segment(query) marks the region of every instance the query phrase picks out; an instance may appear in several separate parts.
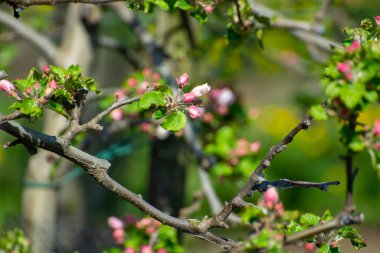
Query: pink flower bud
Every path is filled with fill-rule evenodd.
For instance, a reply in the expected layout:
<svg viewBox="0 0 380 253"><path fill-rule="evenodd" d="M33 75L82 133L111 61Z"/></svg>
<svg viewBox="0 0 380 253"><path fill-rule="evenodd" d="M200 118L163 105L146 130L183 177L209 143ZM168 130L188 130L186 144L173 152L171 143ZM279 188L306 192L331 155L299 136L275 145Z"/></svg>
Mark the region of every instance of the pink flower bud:
<svg viewBox="0 0 380 253"><path fill-rule="evenodd" d="M307 242L306 242L304 246L305 249L308 253L313 252L313 251L315 247L313 243Z"/></svg>
<svg viewBox="0 0 380 253"><path fill-rule="evenodd" d="M50 68L46 65L44 65L43 68L43 72L47 73L50 72Z"/></svg>
<svg viewBox="0 0 380 253"><path fill-rule="evenodd" d="M341 62L340 61L337 65L338 71L342 73L346 73L346 72L350 71L350 66L348 64Z"/></svg>
<svg viewBox="0 0 380 253"><path fill-rule="evenodd" d="M122 220L117 217L113 216L112 216L108 218L107 221L108 226L115 230L118 229L122 229L124 228L124 224Z"/></svg>
<svg viewBox="0 0 380 253"><path fill-rule="evenodd" d="M217 97L215 98L217 103L221 105L230 105L235 102L236 98L235 94L228 88L225 88L221 89Z"/></svg>
<svg viewBox="0 0 380 253"><path fill-rule="evenodd" d="M48 84L48 88L52 88L50 89L54 90L58 88L58 86L55 80L51 80Z"/></svg>
<svg viewBox="0 0 380 253"><path fill-rule="evenodd" d="M126 91L123 89L119 89L115 91L114 94L116 100L122 99L126 98Z"/></svg>
<svg viewBox="0 0 380 253"><path fill-rule="evenodd" d="M32 89L29 87L26 88L26 93L30 95L31 93L32 95Z"/></svg>
<svg viewBox="0 0 380 253"><path fill-rule="evenodd" d="M376 136L380 136L380 117L378 120L377 118L374 122L374 129L373 129L375 137Z"/></svg>
<svg viewBox="0 0 380 253"><path fill-rule="evenodd" d="M141 221L136 222L136 228L141 229L146 227L151 224L151 219L149 218L144 218L140 220Z"/></svg>
<svg viewBox="0 0 380 253"><path fill-rule="evenodd" d="M4 80L0 80L0 90L1 90L7 93L7 94L11 96L15 95L15 91L14 93L15 88L13 84L7 80L3 79Z"/></svg>
<svg viewBox="0 0 380 253"><path fill-rule="evenodd" d="M156 230L157 229L153 226L148 226L145 231L147 231L145 232L149 235L153 234Z"/></svg>
<svg viewBox="0 0 380 253"><path fill-rule="evenodd" d="M229 111L229 107L226 105L217 105L216 110L217 113L222 116L227 115Z"/></svg>
<svg viewBox="0 0 380 253"><path fill-rule="evenodd" d="M127 84L129 87L135 87L137 85L137 81L136 78L132 77L130 77L129 79L128 77Z"/></svg>
<svg viewBox="0 0 380 253"><path fill-rule="evenodd" d="M181 89L188 83L189 79L189 75L186 73L185 73L181 75L177 80L178 87Z"/></svg>
<svg viewBox="0 0 380 253"><path fill-rule="evenodd" d="M140 251L142 253L153 253L153 250L151 246L149 245L142 245Z"/></svg>
<svg viewBox="0 0 380 253"><path fill-rule="evenodd" d="M39 103L41 104L45 104L47 101L45 97L43 97L39 99Z"/></svg>
<svg viewBox="0 0 380 253"><path fill-rule="evenodd" d="M197 118L201 116L200 109L196 106L192 105L190 106L186 109L190 117L193 119Z"/></svg>
<svg viewBox="0 0 380 253"><path fill-rule="evenodd" d="M113 110L110 115L113 120L118 121L122 120L123 118L124 113L122 109L120 108L116 108L118 109Z"/></svg>
<svg viewBox="0 0 380 253"><path fill-rule="evenodd" d="M122 229L117 229L113 231L112 235L114 240L116 244L122 244L124 242L125 238L125 231Z"/></svg>
<svg viewBox="0 0 380 253"><path fill-rule="evenodd" d="M157 227L161 226L161 222L155 219L153 219L152 223L153 221L153 226Z"/></svg>
<svg viewBox="0 0 380 253"><path fill-rule="evenodd" d="M194 102L193 101L195 97L192 93L186 93L184 94L183 94L182 98L183 102L188 103Z"/></svg>
<svg viewBox="0 0 380 253"><path fill-rule="evenodd" d="M352 44L345 49L347 52L352 52L357 51L360 47L360 43L356 40L354 40Z"/></svg>
<svg viewBox="0 0 380 253"><path fill-rule="evenodd" d="M151 125L151 124L147 122L144 122L140 124L140 130L145 133L148 133L150 131Z"/></svg>
<svg viewBox="0 0 380 253"><path fill-rule="evenodd" d="M152 79L152 80L156 82L160 80L161 77L159 73L155 72L154 74L153 72Z"/></svg>
<svg viewBox="0 0 380 253"><path fill-rule="evenodd" d="M199 98L204 95L208 93L211 89L211 88L207 83L199 86L194 87L191 92L195 97Z"/></svg>
<svg viewBox="0 0 380 253"><path fill-rule="evenodd" d="M245 139L242 138L237 140L237 143L235 151L236 155L240 157L243 156L247 155L249 152L249 146L250 146L249 142Z"/></svg>
<svg viewBox="0 0 380 253"><path fill-rule="evenodd" d="M375 19L375 23L376 21L377 26L380 26L380 16L376 16Z"/></svg>
<svg viewBox="0 0 380 253"><path fill-rule="evenodd" d="M205 7L204 5L204 11L208 14L212 13L214 9L214 7L210 5L206 5Z"/></svg>
<svg viewBox="0 0 380 253"><path fill-rule="evenodd" d="M375 148L380 151L380 142L378 142L375 144Z"/></svg>
<svg viewBox="0 0 380 253"><path fill-rule="evenodd" d="M151 76L152 74L152 69L148 67L147 67L143 69L143 75L146 76Z"/></svg>
<svg viewBox="0 0 380 253"><path fill-rule="evenodd" d="M161 248L157 250L157 253L167 253L167 251L168 250Z"/></svg>
<svg viewBox="0 0 380 253"><path fill-rule="evenodd" d="M136 253L135 249L131 247L129 247L125 249L124 252L125 253Z"/></svg>
<svg viewBox="0 0 380 253"><path fill-rule="evenodd" d="M210 112L206 112L205 114L204 112L203 119L205 123L210 123L212 122L214 117L213 116Z"/></svg>
<svg viewBox="0 0 380 253"><path fill-rule="evenodd" d="M40 85L37 81L35 84L34 82L34 86L33 84L35 90L38 90L40 87Z"/></svg>
<svg viewBox="0 0 380 253"><path fill-rule="evenodd" d="M265 193L264 193L263 197L265 202L272 203L274 204L278 202L279 200L279 196L277 191L276 188L272 187L270 187L270 189L269 187Z"/></svg>
<svg viewBox="0 0 380 253"><path fill-rule="evenodd" d="M261 145L260 142L256 141L254 142L252 142L250 146L250 151L254 153L257 153L260 149Z"/></svg>

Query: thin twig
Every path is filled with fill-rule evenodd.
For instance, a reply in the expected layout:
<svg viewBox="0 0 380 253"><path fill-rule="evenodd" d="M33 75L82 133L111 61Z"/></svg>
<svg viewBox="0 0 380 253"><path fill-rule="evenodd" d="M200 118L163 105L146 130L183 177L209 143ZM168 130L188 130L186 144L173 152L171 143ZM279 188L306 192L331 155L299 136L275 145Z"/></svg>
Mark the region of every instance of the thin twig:
<svg viewBox="0 0 380 253"><path fill-rule="evenodd" d="M329 186L334 185L339 185L340 183L339 181L321 182L321 183L302 181L297 181L285 179L279 179L281 180L273 181L264 181L260 183L255 185L252 189L252 194L254 190L255 191L264 192L271 186L279 189L285 189L297 187L306 188L317 188L323 191L327 191Z"/></svg>

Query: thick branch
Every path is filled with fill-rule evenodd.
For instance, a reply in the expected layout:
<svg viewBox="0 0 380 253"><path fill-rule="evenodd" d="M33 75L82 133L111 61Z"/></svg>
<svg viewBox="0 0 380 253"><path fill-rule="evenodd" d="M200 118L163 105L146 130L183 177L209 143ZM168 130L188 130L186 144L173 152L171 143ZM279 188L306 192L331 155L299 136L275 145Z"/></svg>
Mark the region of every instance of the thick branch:
<svg viewBox="0 0 380 253"><path fill-rule="evenodd" d="M37 32L31 28L27 26L22 22L16 19L12 16L1 10L0 11L0 22L21 37L27 41L33 46L39 50L50 62L54 62L55 57L57 52L56 46L47 38L43 35Z"/></svg>
<svg viewBox="0 0 380 253"><path fill-rule="evenodd" d="M124 0L7 0L6 2L11 5L13 6L17 6L19 5L23 6L44 5L52 5L72 3L77 3L98 4L104 4L112 2L122 1Z"/></svg>
<svg viewBox="0 0 380 253"><path fill-rule="evenodd" d="M115 193L152 217L155 218L164 224L171 226L179 230L217 244L223 248L228 250L240 244L237 242L220 237L203 229L195 223L188 220L173 217L157 209L148 203L139 195L132 192L121 185L108 176L107 172L111 164L106 160L100 159L71 146L66 146L64 142L58 137L50 136L27 128L13 121L12 121L1 124L0 129L14 136L23 142L50 151L68 159L77 165L85 169L85 171L93 177L103 186L107 189Z"/></svg>

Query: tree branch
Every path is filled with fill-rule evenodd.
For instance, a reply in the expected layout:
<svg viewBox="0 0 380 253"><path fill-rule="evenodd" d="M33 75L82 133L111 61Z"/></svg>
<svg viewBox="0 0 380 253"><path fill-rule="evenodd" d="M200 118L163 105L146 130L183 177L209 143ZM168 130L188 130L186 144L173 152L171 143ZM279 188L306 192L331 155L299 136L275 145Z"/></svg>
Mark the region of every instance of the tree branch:
<svg viewBox="0 0 380 253"><path fill-rule="evenodd" d="M327 191L329 186L334 185L339 185L340 183L339 181L323 182L319 183L302 181L297 181L285 179L279 179L281 180L273 181L266 181L266 180L260 183L255 185L252 189L252 195L254 191L265 192L268 188L272 186L279 189L285 189L297 187L306 188L317 188L323 191Z"/></svg>
<svg viewBox="0 0 380 253"><path fill-rule="evenodd" d="M96 5L100 4L104 4L112 2L122 1L124 0L6 0L7 3L12 6L22 6L26 7L36 5L50 5L52 6L60 4L75 3L79 3L96 4Z"/></svg>

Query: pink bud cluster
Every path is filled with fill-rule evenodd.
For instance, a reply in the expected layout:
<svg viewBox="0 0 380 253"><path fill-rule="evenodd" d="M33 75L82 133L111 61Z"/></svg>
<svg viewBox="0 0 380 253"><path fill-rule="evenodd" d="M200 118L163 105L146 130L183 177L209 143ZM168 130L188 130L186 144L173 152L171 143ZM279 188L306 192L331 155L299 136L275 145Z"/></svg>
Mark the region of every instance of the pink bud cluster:
<svg viewBox="0 0 380 253"><path fill-rule="evenodd" d="M338 62L337 67L339 72L340 72L345 75L345 78L350 81L351 80L353 79L353 75L351 67L351 62L347 61L345 62Z"/></svg>
<svg viewBox="0 0 380 253"><path fill-rule="evenodd" d="M112 235L114 240L116 244L123 244L123 243L125 239L124 222L120 219L117 217L112 216L108 218L107 222L109 226L110 227L114 230L113 231Z"/></svg>
<svg viewBox="0 0 380 253"><path fill-rule="evenodd" d="M237 140L236 147L234 151L235 154L239 157L245 156L250 154L253 153L257 153L260 149L261 145L260 142L256 141L251 143L247 140L242 138Z"/></svg>
<svg viewBox="0 0 380 253"><path fill-rule="evenodd" d="M229 112L229 108L236 100L236 95L227 87L226 87L218 89L214 89L210 92L209 97L213 100L215 109L218 114L222 116L227 115Z"/></svg>
<svg viewBox="0 0 380 253"><path fill-rule="evenodd" d="M9 96L14 97L16 96L15 88L13 84L10 81L3 79L4 80L0 80L0 90L8 94Z"/></svg>
<svg viewBox="0 0 380 253"><path fill-rule="evenodd" d="M187 103L192 103L192 105L188 106L186 109L189 115L192 119L197 118L201 116L201 111L199 107L197 105L201 103L201 97L207 94L211 89L211 88L207 83L205 84L194 87L190 92L182 94L182 102ZM178 87L182 90L189 82L189 76L186 72L177 79L177 83Z"/></svg>
<svg viewBox="0 0 380 253"><path fill-rule="evenodd" d="M284 212L284 208L282 202L280 202L279 195L275 187L269 187L263 195L262 200L259 201L258 205L260 205L265 207L270 210L273 210L277 216L282 216Z"/></svg>
<svg viewBox="0 0 380 253"><path fill-rule="evenodd" d="M345 49L347 52L351 53L357 51L359 48L360 50L360 43L356 40L354 40L352 44Z"/></svg>
<svg viewBox="0 0 380 253"><path fill-rule="evenodd" d="M375 23L376 21L377 26L380 26L380 16L376 16L375 19Z"/></svg>
<svg viewBox="0 0 380 253"><path fill-rule="evenodd" d="M161 78L161 76L158 72L154 72L151 68L144 68L142 72L144 77L144 81L140 82L140 84L136 77L131 77L127 79L126 83L126 87L136 89L138 94L142 94L147 91L151 83L153 87L157 86Z"/></svg>
<svg viewBox="0 0 380 253"><path fill-rule="evenodd" d="M135 225L136 228L142 230L144 230L147 235L150 235L154 233L161 224L160 222L154 219L150 218L142 218L142 219L136 222Z"/></svg>

